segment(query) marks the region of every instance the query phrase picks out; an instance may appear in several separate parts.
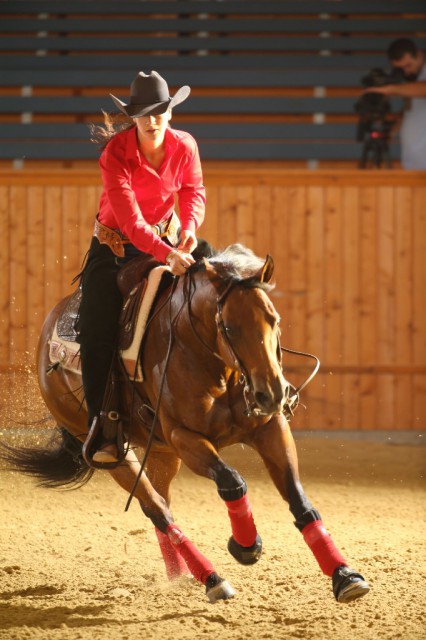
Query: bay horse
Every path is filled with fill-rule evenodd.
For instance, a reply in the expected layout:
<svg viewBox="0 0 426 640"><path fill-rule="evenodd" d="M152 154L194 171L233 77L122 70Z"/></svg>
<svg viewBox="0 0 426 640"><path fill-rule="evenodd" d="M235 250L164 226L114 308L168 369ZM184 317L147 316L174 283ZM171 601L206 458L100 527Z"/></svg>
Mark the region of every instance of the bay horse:
<svg viewBox="0 0 426 640"><path fill-rule="evenodd" d="M108 471L117 483L134 497L154 526L169 580L189 572L204 586L210 602L231 598L235 591L177 525L169 509L171 483L183 462L194 473L213 481L228 511L232 533L228 543L228 551L238 562L248 565L258 561L262 551L262 542L254 522L244 478L222 460L219 453L222 448L238 443L248 445L258 452L282 498L287 502L295 522L325 575L329 576L336 601L345 603L365 595L370 587L360 574L350 568L323 525L320 515L306 496L299 478L297 452L285 411L288 406L291 387L284 376L281 357L279 316L268 294L272 290L273 261L269 255L264 261L242 245L235 244L209 258L200 259L158 296L144 338L139 358L145 380L132 382L126 375L120 377L120 396L127 415L126 437L130 445L122 464ZM52 310L45 321L39 341L37 361L39 383L42 395L60 430L59 444L36 448L31 447L3 450L3 457L22 471L38 477L45 486L80 485L89 480L93 471L84 462L81 451L87 432L87 416L81 393L81 379L78 373L61 366L52 367L49 357L49 344L55 324L66 304L66 299ZM142 418L147 400L157 410L150 434ZM134 447L150 448L145 471L135 453Z"/></svg>

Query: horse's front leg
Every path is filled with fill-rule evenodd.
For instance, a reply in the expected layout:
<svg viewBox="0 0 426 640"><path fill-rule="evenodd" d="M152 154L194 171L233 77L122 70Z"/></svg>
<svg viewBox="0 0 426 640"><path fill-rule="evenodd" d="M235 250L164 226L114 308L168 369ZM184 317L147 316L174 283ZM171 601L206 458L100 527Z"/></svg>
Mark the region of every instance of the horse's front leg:
<svg viewBox="0 0 426 640"><path fill-rule="evenodd" d="M216 483L218 493L227 506L232 529L232 536L228 541L228 551L242 564L252 564L258 561L261 555L262 547L262 541L257 532L247 494L247 486L243 477L234 469L226 464L220 457L212 443L198 433L179 427L175 427L170 434L171 443L179 456L194 473L212 480Z"/></svg>
<svg viewBox="0 0 426 640"><path fill-rule="evenodd" d="M288 503L295 520L295 525L302 534L306 543L310 548L324 574L332 578L333 591L336 598L339 602L348 602L364 595L369 591L369 586L361 575L349 568L345 559L339 551L324 526L320 514L312 505L305 494L299 478L297 454L293 437L288 423L283 415L273 416L267 424L256 429L251 435L249 443L256 449L262 458L279 492Z"/></svg>

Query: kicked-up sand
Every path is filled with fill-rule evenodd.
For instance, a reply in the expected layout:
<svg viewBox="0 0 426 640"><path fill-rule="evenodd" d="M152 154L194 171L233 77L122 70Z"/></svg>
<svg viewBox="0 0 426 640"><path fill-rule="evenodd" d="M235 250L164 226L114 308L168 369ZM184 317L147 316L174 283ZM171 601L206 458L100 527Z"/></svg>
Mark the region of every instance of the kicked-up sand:
<svg viewBox="0 0 426 640"><path fill-rule="evenodd" d="M331 580L323 576L258 457L248 449L238 446L225 451L223 456L245 476L256 523L265 548L261 559L255 566L241 566L226 552L230 529L226 510L212 482L197 477L183 467L174 483L172 509L176 522L237 592L234 599L212 605L207 601L203 586L188 577L168 583L154 531L135 500L125 514L126 495L105 472L97 472L88 485L76 491L38 489L33 480L3 469L0 473L0 640L189 640L226 638L232 640L304 638L317 640L359 638L367 640L424 640L426 636L426 499L425 484L426 451L420 433L398 438L396 434L320 434L311 433L296 435L302 481L307 493L348 563L368 580L372 590L363 598L347 605L337 604L331 590ZM22 445L29 438L28 431L2 432L5 439Z"/></svg>

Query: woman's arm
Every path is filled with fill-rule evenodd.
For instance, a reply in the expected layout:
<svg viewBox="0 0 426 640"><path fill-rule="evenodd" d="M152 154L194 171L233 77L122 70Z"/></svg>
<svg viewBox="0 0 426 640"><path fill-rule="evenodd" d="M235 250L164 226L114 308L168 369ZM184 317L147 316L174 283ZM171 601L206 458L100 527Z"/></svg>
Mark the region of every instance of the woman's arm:
<svg viewBox="0 0 426 640"><path fill-rule="evenodd" d="M195 141L191 137L187 143L191 145L191 152L184 166L182 176L182 185L178 193L179 210L182 228L182 243L188 242L187 246L191 246L191 241L186 239L193 237L195 240L195 232L202 223L205 215L205 188L203 184L203 180L201 164L198 149Z"/></svg>

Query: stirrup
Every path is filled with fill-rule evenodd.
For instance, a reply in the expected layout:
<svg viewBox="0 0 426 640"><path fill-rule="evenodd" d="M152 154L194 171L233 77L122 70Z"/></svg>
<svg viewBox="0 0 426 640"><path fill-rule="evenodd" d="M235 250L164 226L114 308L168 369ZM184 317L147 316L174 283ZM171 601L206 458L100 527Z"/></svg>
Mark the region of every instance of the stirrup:
<svg viewBox="0 0 426 640"><path fill-rule="evenodd" d="M114 469L122 462L126 454L124 443L123 425L121 420L117 420L117 434L116 438L113 442L117 447L117 458L106 460L106 456L102 461L102 456L95 456L99 459L94 459L94 456L101 453L100 449L96 446L96 442L102 434L102 422L97 415L93 420L89 432L83 445L82 452L83 458L88 466L95 469Z"/></svg>

